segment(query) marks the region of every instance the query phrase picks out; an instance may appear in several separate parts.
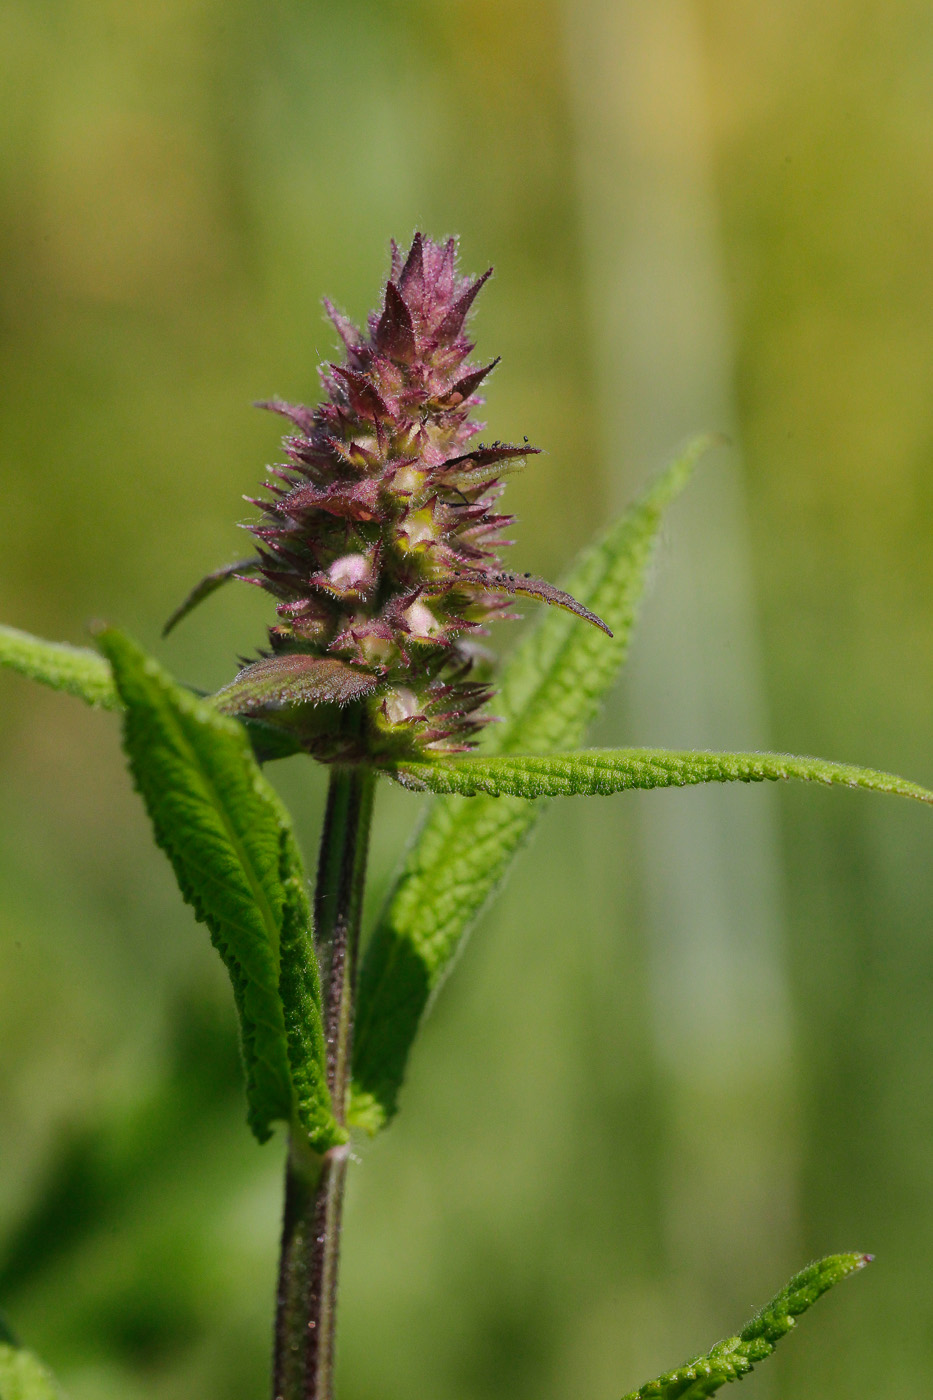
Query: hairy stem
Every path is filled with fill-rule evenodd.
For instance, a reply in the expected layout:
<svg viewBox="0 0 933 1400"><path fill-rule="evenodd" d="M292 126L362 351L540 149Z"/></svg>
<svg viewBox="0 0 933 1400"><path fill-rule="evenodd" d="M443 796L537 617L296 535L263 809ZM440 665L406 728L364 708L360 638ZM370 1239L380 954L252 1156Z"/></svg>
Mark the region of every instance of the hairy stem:
<svg viewBox="0 0 933 1400"><path fill-rule="evenodd" d="M343 1194L349 1148L342 1144L319 1157L292 1138L286 1170L285 1202L277 1306L273 1384L273 1400L332 1400L338 1270ZM319 860L315 905L316 942L322 977L329 1086L338 1123L344 1124L352 1042L354 993L374 779L364 768L332 768Z"/></svg>

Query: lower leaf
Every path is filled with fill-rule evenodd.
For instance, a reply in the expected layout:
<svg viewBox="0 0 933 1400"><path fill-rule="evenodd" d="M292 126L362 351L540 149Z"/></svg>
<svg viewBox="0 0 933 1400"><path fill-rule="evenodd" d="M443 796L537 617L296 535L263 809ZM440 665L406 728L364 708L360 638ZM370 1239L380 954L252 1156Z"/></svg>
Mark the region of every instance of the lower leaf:
<svg viewBox="0 0 933 1400"><path fill-rule="evenodd" d="M838 1254L817 1261L799 1273L736 1335L720 1342L707 1354L693 1359L624 1396L622 1400L705 1400L726 1383L743 1378L761 1361L773 1352L777 1342L795 1326L797 1318L835 1284L872 1261L872 1256L863 1254Z"/></svg>

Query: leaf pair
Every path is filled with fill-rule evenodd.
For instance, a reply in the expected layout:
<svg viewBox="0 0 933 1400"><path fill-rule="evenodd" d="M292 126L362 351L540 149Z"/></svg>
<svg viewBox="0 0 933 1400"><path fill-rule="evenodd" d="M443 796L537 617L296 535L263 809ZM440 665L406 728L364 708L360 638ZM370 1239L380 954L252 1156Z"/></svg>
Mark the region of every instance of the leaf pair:
<svg viewBox="0 0 933 1400"><path fill-rule="evenodd" d="M698 753L640 749L561 751L579 743L624 662L637 604L665 508L680 491L709 439L697 439L629 512L582 556L565 582L568 591L605 620L614 635L608 639L565 613L549 612L529 631L504 668L497 705L504 722L489 732L485 753L429 763L401 763L388 774L411 787L438 793L407 856L368 945L361 972L356 1022L351 1122L374 1133L394 1115L409 1054L423 1015L480 913L538 820L542 798L700 783L794 778L891 792L931 802L930 792L889 774L788 755ZM101 642L114 667L92 651L42 641L0 626L0 664L110 710L126 706L130 762L185 895L207 923L231 974L241 1020L252 1127L262 1139L277 1117L299 1122L316 1145L338 1140L324 1083L319 993L303 874L286 814L254 764L245 736L259 761L295 752L292 739L254 719L225 720L214 707L175 687L164 673L117 633L103 632Z"/></svg>
<svg viewBox="0 0 933 1400"><path fill-rule="evenodd" d="M329 1142L335 1133L330 1108L311 1108L314 1093L325 1105L316 970L282 1002L290 971L309 952L310 937L286 932L309 918L294 891L303 887L286 815L252 763L241 729L177 686L119 634L105 630L98 639L114 670L91 651L43 643L11 629L0 629L0 662L97 705L127 708L126 733L131 766L154 822L157 838L171 858L184 895L205 921L230 972L240 1014L252 1128L262 1138L275 1118L298 1114L314 1142ZM374 1132L394 1111L409 1051L428 1001L477 915L538 818L538 807L522 799L478 797L464 807L445 798L434 805L369 946L361 977L355 1056L355 1119ZM557 746L577 743L624 660L635 608L664 508L682 487L707 441L698 439L620 523L586 553L567 581L568 590L602 618L615 635L612 639L582 626L568 613L551 612L525 637L506 669L498 708L507 721L496 729L495 749L545 753ZM289 749L270 749L260 727L252 725L249 733L259 756L283 756ZM308 1015L307 1045L300 1046L301 1005ZM218 586L231 571L221 571L211 586Z"/></svg>
<svg viewBox="0 0 933 1400"><path fill-rule="evenodd" d="M712 440L702 437L692 442L659 480L605 536L583 554L562 587L605 620L614 635L611 641L564 614L549 611L537 621L504 667L496 705L504 721L489 732L486 752L429 763L400 763L392 773L404 785L441 794L432 804L384 906L364 957L359 988L351 1122L374 1134L394 1116L409 1054L424 1013L468 935L540 816L542 798L712 782L796 779L871 789L933 802L933 793L886 773L789 755L686 752L640 749L560 751L579 743L624 662L639 597L665 509L687 482L695 462Z"/></svg>

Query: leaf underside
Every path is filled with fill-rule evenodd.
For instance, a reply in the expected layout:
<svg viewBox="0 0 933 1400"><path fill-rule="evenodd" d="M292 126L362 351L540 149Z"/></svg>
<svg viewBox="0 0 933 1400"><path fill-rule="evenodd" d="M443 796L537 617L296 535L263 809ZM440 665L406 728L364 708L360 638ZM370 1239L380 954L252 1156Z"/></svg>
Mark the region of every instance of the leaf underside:
<svg viewBox="0 0 933 1400"><path fill-rule="evenodd" d="M51 1373L32 1352L4 1341L0 1343L0 1400L62 1400L62 1392Z"/></svg>
<svg viewBox="0 0 933 1400"><path fill-rule="evenodd" d="M333 1118L326 1082L320 991L305 878L286 811L257 766L242 727L179 686L132 642L114 629L105 629L97 640L111 664L125 709L124 742L133 776L153 823L156 839L172 863L182 894L208 928L231 977L240 1023L250 1126L260 1142L268 1138L274 1120L284 1120L303 1130L311 1146L322 1152L343 1137Z"/></svg>
<svg viewBox="0 0 933 1400"><path fill-rule="evenodd" d="M741 1379L774 1350L778 1341L796 1325L796 1319L834 1285L871 1262L871 1256L862 1254L838 1254L812 1264L795 1276L781 1292L747 1324L739 1334L721 1341L707 1354L693 1359L624 1396L622 1400L705 1400L726 1383Z"/></svg>
<svg viewBox="0 0 933 1400"><path fill-rule="evenodd" d="M606 795L634 788L647 789L717 782L755 782L793 779L890 793L933 804L933 791L885 772L808 757L767 753L726 753L635 748L581 750L550 755L469 755L432 763L404 763L392 771L406 785L443 794L509 796L525 799L578 795Z"/></svg>
<svg viewBox="0 0 933 1400"><path fill-rule="evenodd" d="M469 931L537 820L540 808L519 798L478 796L465 804L450 796L435 799L411 847L367 947L361 970L355 1040L352 1122L374 1133L393 1116L408 1057L424 1011ZM681 492L699 456L713 440L697 438L623 518L583 554L561 586L613 632L611 639L565 612L550 611L540 617L505 665L495 706L503 722L489 730L488 752L544 754L579 742L624 662L637 606L665 507Z"/></svg>

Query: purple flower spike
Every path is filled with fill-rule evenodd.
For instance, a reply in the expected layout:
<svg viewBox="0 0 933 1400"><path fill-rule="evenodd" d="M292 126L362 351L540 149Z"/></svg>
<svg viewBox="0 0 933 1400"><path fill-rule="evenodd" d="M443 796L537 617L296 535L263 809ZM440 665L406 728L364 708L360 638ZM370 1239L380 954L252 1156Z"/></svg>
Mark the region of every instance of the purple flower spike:
<svg viewBox="0 0 933 1400"><path fill-rule="evenodd" d="M510 616L510 599L519 593L564 607L601 626L599 620L550 585L504 572L498 553L512 517L494 512L504 472L515 470L537 448L500 443L471 445L481 427L470 416L483 400L474 392L498 362L471 366L465 328L475 297L491 273L474 280L457 275L455 240L439 245L417 232L405 256L393 243L391 273L380 310L369 317L365 334L324 302L345 349L345 361L321 369L325 397L315 410L274 400L262 405L287 418L295 431L283 441L288 462L273 471L260 521L248 527L259 545L247 579L276 598L278 621L269 631L271 651L246 669L217 696L221 709L284 725L323 761L379 761L467 749L490 718L477 712L493 693L475 669L479 650L471 639L496 618Z"/></svg>

